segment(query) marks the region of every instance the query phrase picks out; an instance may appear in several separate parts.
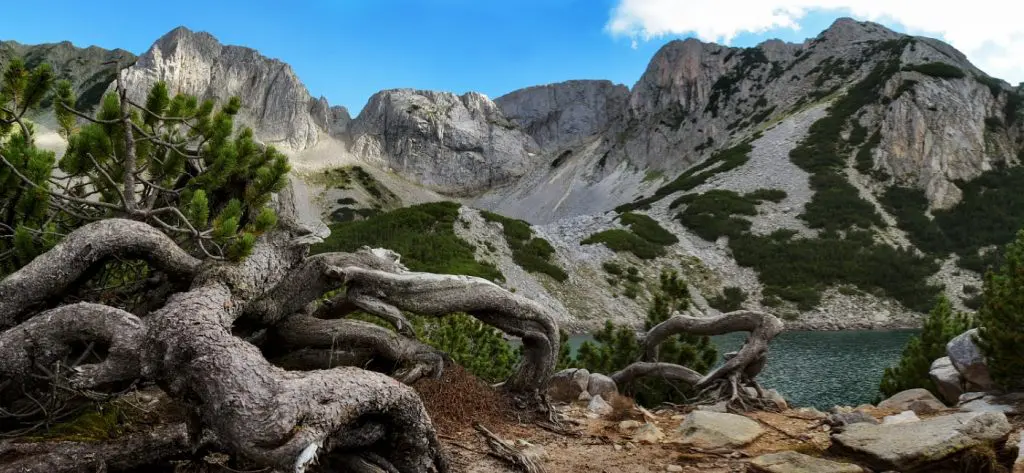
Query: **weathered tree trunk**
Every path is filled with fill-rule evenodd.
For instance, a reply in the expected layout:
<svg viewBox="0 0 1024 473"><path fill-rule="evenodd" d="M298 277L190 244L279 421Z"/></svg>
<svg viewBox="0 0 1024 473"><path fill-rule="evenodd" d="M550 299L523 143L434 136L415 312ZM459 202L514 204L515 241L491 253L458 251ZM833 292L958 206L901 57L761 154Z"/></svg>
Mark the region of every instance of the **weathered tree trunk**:
<svg viewBox="0 0 1024 473"><path fill-rule="evenodd" d="M652 328L643 338L644 360L634 363L610 376L620 386L646 376L656 376L689 385L704 394L708 401L728 400L742 409L748 408L751 400L754 405L764 406L758 401L764 394L754 379L761 371L766 363L769 342L784 329L781 320L770 314L746 310L740 310L708 318L676 315ZM687 334L707 336L724 334L743 330L750 333L742 348L736 353L726 354L726 363L703 375L689 368L670 363L658 362L658 346L672 335ZM757 396L750 396L745 388L749 385L756 391Z"/></svg>
<svg viewBox="0 0 1024 473"><path fill-rule="evenodd" d="M370 463L391 471L415 473L447 469L431 422L416 392L390 376L353 367L331 367L335 351L360 360L368 356L411 368L408 377L440 373L444 359L436 350L377 326L344 319L326 320L308 315L317 311L310 305L328 291L347 286L346 298L355 306L379 314L387 311L393 324L402 324L401 310L436 316L463 311L524 340L528 356L505 387L516 392L539 392L550 376L558 349L558 329L546 308L478 278L407 272L392 253L377 250L307 256L309 238L282 230L263 235L250 256L240 263L200 262L179 249L170 239L143 223L117 219L94 222L75 231L54 249L0 282L0 328L22 322L0 335L0 354L6 357L0 373L9 384L29 375L36 363L48 363L67 355L71 342L100 342L109 347L104 361L75 368L70 385L82 389L99 389L116 380L149 379L194 410L193 439L201 428L213 433L218 445L255 464L285 471L303 471L319 454L355 452L364 460L345 460L353 464ZM108 257L130 254L174 276L192 278L189 291L171 295L161 308L141 318L108 306L82 303L41 311ZM285 357L295 366L307 368L328 356L327 369L291 372L270 363L256 346L231 333L233 327L244 318L247 324L262 325L294 355ZM76 471L55 466L53 471Z"/></svg>

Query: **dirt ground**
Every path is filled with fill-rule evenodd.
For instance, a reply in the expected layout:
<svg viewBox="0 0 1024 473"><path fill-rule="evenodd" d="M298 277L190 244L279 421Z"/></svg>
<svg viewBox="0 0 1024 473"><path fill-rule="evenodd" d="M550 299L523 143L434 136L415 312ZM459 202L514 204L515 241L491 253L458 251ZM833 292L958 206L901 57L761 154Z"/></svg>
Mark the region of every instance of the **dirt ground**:
<svg viewBox="0 0 1024 473"><path fill-rule="evenodd" d="M516 448L537 459L547 473L644 473L667 472L672 464L681 468L672 470L687 473L747 472L749 460L763 454L784 451L794 451L838 461L850 461L832 455L828 450L830 443L829 428L819 416L804 410L792 409L781 412L752 412L744 415L761 423L765 433L747 447L732 451L704 451L681 444L679 428L683 418L692 409L685 407L660 409L652 412L632 406L626 408L613 402L617 411L608 418L601 418L587 411L584 404L554 406L573 433L568 435L556 433L539 426L531 420L517 419L512 408L501 405L488 386L464 379L440 381L433 389L454 392L435 392L425 396L427 407L438 421L440 434L453 471L469 473L500 473L521 471L509 463L491 456L486 441L472 426L478 422L502 439L515 444ZM620 430L619 423L623 420L649 422L657 426L666 437L652 444L632 439L632 430ZM461 399L483 397L488 401L474 403L471 409L457 409L457 416L451 412L456 396ZM1011 420L1015 428L1010 441L1015 446L1024 425L1024 419L1015 415ZM868 413L879 419L894 412L870 408Z"/></svg>

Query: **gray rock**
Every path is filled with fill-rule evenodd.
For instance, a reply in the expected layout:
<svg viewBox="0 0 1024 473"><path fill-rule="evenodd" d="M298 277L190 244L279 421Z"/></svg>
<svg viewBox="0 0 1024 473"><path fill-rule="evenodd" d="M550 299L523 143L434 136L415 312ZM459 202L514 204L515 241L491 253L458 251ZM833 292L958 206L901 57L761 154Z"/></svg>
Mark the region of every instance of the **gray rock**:
<svg viewBox="0 0 1024 473"><path fill-rule="evenodd" d="M947 404L955 404L963 392L963 380L948 356L934 360L930 368L929 374L936 386L943 401Z"/></svg>
<svg viewBox="0 0 1024 473"><path fill-rule="evenodd" d="M615 382L608 376L598 373L590 373L587 391L591 396L600 395L606 399L610 399L610 395L617 394L618 392Z"/></svg>
<svg viewBox="0 0 1024 473"><path fill-rule="evenodd" d="M922 468L977 445L998 443L1005 440L1012 428L1003 413L959 413L936 417L910 424L873 425L864 423L850 425L843 432L832 435L833 447L840 452L862 458L875 468L905 471Z"/></svg>
<svg viewBox="0 0 1024 473"><path fill-rule="evenodd" d="M972 390L981 391L991 391L995 386L990 375L985 357L974 341L974 337L978 333L977 329L972 329L954 338L947 343L947 353L953 365L965 381L973 385Z"/></svg>
<svg viewBox="0 0 1024 473"><path fill-rule="evenodd" d="M864 473L863 468L854 464L836 462L791 451L787 451L759 456L750 461L751 471L762 473Z"/></svg>
<svg viewBox="0 0 1024 473"><path fill-rule="evenodd" d="M741 415L703 411L693 411L685 417L680 429L681 435L680 443L706 449L731 448L739 448L752 442L764 432L763 428L755 421Z"/></svg>
<svg viewBox="0 0 1024 473"><path fill-rule="evenodd" d="M626 111L629 98L629 88L601 80L574 80L555 84L531 87L514 91L498 98L494 101L509 120L532 136L544 151L557 151L582 139L605 131L611 122L619 120Z"/></svg>
<svg viewBox="0 0 1024 473"><path fill-rule="evenodd" d="M472 92L459 96L451 93L405 89L381 91L371 97L365 108L348 126L352 141L350 150L365 161L382 165L427 188L446 195L463 196L475 194L522 176L532 167L540 163L534 158L540 151L534 139L517 128L507 119L495 103L482 94Z"/></svg>
<svg viewBox="0 0 1024 473"><path fill-rule="evenodd" d="M599 395L592 397L589 402L587 410L591 412L600 416L604 416L608 415L612 413L614 409Z"/></svg>
<svg viewBox="0 0 1024 473"><path fill-rule="evenodd" d="M549 383L547 390L547 394L550 399L555 402L573 402L579 399L581 394L586 392L589 381L590 372L584 369L569 368L558 372L553 375Z"/></svg>
<svg viewBox="0 0 1024 473"><path fill-rule="evenodd" d="M139 103L145 103L146 96L154 83L161 80L166 82L170 91L195 95L201 99L212 98L223 104L234 95L242 100L242 109L236 117L236 124L250 126L258 140L298 152L312 147L319 142L323 124L327 124L328 107L325 100L314 99L288 64L264 56L251 48L223 45L210 34L179 27L160 38L125 72L125 81L131 99Z"/></svg>
<svg viewBox="0 0 1024 473"><path fill-rule="evenodd" d="M1012 473L1024 473L1024 431L1020 435L1020 439L1018 442L1018 455L1015 461L1013 468Z"/></svg>
<svg viewBox="0 0 1024 473"><path fill-rule="evenodd" d="M921 388L916 388L900 392L894 395L878 404L878 408L884 410L895 410L899 411L912 410L916 413L924 414L934 412L945 408L946 406L940 401L928 390Z"/></svg>
<svg viewBox="0 0 1024 473"><path fill-rule="evenodd" d="M959 410L966 412L1000 412L1009 415L1014 415L1020 413L1020 407L1024 400L1024 393L999 394L979 393L965 393L960 397Z"/></svg>

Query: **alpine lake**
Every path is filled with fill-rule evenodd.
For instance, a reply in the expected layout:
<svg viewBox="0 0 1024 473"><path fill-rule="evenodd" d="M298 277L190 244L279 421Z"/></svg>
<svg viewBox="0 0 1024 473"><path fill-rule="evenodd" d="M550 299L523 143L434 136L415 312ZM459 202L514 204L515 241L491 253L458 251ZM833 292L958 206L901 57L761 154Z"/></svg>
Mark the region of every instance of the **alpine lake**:
<svg viewBox="0 0 1024 473"><path fill-rule="evenodd" d="M767 365L757 379L764 387L776 389L793 407L814 407L825 411L835 406L854 406L877 401L879 383L885 368L896 365L909 338L918 334L920 330L894 330L878 331L855 330L851 331L785 331L775 338L770 345ZM747 336L745 331L712 337L720 355L738 350ZM589 335L576 335L569 338L569 345L574 353L583 342L593 338Z"/></svg>

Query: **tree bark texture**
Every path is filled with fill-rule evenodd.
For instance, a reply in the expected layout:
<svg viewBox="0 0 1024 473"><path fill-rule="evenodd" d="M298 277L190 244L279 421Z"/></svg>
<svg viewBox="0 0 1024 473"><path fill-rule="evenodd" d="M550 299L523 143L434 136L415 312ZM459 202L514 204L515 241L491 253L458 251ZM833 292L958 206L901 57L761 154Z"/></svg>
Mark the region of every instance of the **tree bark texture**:
<svg viewBox="0 0 1024 473"><path fill-rule="evenodd" d="M359 452L346 462L406 473L447 470L432 423L415 390L389 375L340 364L362 364L371 359L406 368L407 380L440 373L446 358L433 348L384 328L355 320L319 318L313 315L330 315L332 310L318 310L317 302L326 292L341 289L344 305L384 316L400 330L406 328L402 310L436 317L462 311L523 340L527 355L517 372L504 384L509 391L535 393L543 389L553 368L559 340L554 314L544 307L479 278L408 272L391 251L367 249L307 257L310 237L288 228L261 235L251 255L241 262L199 261L148 224L112 218L80 227L50 251L0 282L0 341L0 390L32 375L33 368L67 357L74 343L99 343L107 348L103 360L76 367L70 375L71 387L96 390L112 382L137 379L151 381L194 410L194 429L205 429L215 436L217 444L249 462L283 471L302 472L320 456ZM113 257L145 259L156 270L191 283L187 291L170 295L161 308L139 317L119 309L89 302L55 306L55 302L89 275L91 270ZM297 369L290 371L268 361L257 346L232 333L240 323L260 327L284 350L280 364ZM35 458L50 471L79 471L63 465L77 446L64 446L52 455L21 456L13 463L0 454L0 470ZM162 434L153 451L177 451L180 441L176 431Z"/></svg>

